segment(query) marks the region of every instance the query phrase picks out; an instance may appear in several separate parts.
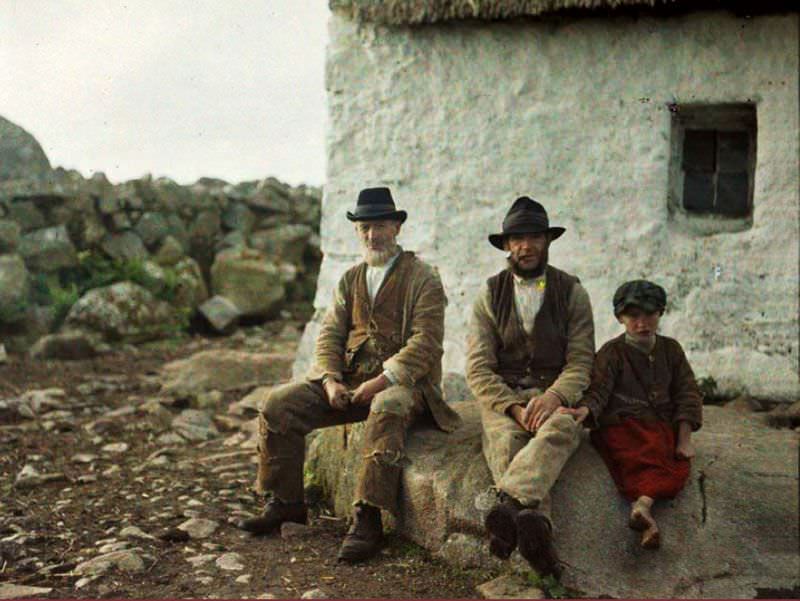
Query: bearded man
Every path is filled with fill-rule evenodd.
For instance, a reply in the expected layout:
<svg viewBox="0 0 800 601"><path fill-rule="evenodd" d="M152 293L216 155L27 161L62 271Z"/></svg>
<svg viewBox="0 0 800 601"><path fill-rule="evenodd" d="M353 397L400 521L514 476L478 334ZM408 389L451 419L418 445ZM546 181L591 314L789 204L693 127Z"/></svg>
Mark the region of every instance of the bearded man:
<svg viewBox="0 0 800 601"><path fill-rule="evenodd" d="M349 269L340 280L316 342L314 365L305 381L288 383L271 391L259 415L259 429L257 490L270 496L262 515L240 522L238 527L256 534L267 534L287 521L305 523L308 516L303 494L304 435L318 428L366 420L362 461L354 496L354 519L339 551L338 560L353 562L366 559L377 553L383 536L381 509L397 514L397 502L407 429L416 417L429 412L439 427L448 432L458 427L459 417L444 403L441 393L441 362L446 298L437 270L398 246L396 240L408 213L396 209L389 188L371 188L360 191L354 213L348 212L362 246L364 261Z"/></svg>
<svg viewBox="0 0 800 601"><path fill-rule="evenodd" d="M518 545L521 554L540 574L560 577L561 566L553 547L549 492L565 463L579 445L581 426L575 417L555 410L576 405L589 383L594 354L594 326L589 296L576 277L547 264L549 244L564 233L564 227L551 227L544 206L525 196L515 201L504 219L502 233L489 235L491 245L508 253L508 267L488 280L474 304L468 338L467 381L481 408L484 454L494 480L498 500L485 519L492 554L506 560Z"/></svg>

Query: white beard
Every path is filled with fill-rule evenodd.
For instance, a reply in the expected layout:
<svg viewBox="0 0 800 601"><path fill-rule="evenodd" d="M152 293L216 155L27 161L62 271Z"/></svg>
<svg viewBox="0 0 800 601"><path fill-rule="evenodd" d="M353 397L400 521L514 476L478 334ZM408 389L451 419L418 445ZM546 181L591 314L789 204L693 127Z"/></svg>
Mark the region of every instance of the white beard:
<svg viewBox="0 0 800 601"><path fill-rule="evenodd" d="M368 266L375 267L385 265L399 250L396 244L384 250L373 250L362 247L362 257Z"/></svg>

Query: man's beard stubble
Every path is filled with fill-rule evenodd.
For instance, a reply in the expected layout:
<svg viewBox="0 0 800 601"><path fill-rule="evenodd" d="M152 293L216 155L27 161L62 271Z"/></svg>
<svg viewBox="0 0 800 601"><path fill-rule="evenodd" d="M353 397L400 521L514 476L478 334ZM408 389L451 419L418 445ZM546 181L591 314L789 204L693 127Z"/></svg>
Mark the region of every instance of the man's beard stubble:
<svg viewBox="0 0 800 601"><path fill-rule="evenodd" d="M510 254L507 258L508 267L512 272L514 274L524 279L531 279L541 276L544 272L548 263L548 254L549 248L544 248L540 256L539 264L534 269L523 269L518 263Z"/></svg>

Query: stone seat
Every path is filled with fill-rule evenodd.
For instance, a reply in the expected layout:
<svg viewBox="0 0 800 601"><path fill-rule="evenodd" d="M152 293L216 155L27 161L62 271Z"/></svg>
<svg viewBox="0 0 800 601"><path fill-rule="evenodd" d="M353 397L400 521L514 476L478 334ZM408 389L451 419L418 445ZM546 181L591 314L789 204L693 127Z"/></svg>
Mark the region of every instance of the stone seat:
<svg viewBox="0 0 800 601"><path fill-rule="evenodd" d="M726 407L705 407L705 425L694 437L698 451L686 489L673 501L661 501L654 511L662 530L662 548L656 552L640 549L638 534L627 528L628 505L618 494L604 464L586 437L553 489L553 516L558 552L567 565L562 583L589 596L676 598L681 597L754 597L759 589L793 588L800 584L800 559L798 555L798 435L792 431L766 428L757 414L742 414ZM407 462L402 481L401 515L394 525L395 531L441 557L463 567L489 567L501 564L488 554L482 523L487 507L485 492L492 483L481 450L480 411L473 400L451 403L463 418L463 427L448 435L424 423L408 433ZM316 481L327 492L337 515L349 516L364 424L348 425L346 449L341 426L322 430L310 444L308 468ZM509 566L524 566L516 552Z"/></svg>

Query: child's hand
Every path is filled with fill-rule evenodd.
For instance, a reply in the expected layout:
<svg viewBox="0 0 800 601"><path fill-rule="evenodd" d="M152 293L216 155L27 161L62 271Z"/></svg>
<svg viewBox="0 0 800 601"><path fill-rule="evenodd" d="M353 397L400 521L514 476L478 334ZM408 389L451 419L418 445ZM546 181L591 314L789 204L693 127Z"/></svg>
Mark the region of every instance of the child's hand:
<svg viewBox="0 0 800 601"><path fill-rule="evenodd" d="M567 414L572 416L575 420L577 424L581 424L585 420L589 413L589 408L585 406L582 406L577 408L562 407L557 410L558 413Z"/></svg>
<svg viewBox="0 0 800 601"><path fill-rule="evenodd" d="M695 451L691 441L679 441L676 446L676 450L675 452L676 458L681 459L687 460L695 457Z"/></svg>

